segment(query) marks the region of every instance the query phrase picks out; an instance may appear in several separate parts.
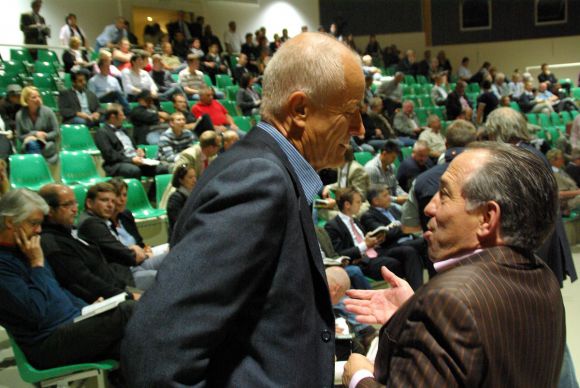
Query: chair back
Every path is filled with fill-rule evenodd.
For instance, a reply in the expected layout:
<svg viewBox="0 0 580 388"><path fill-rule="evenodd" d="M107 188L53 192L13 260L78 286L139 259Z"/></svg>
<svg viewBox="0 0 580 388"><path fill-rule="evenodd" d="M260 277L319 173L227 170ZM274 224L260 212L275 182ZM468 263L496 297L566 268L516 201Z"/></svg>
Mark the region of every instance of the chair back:
<svg viewBox="0 0 580 388"><path fill-rule="evenodd" d="M36 191L46 184L55 182L51 175L47 164L43 156L39 154L21 154L19 155L12 155L9 157L10 173L10 184L13 189L22 188L27 188Z"/></svg>

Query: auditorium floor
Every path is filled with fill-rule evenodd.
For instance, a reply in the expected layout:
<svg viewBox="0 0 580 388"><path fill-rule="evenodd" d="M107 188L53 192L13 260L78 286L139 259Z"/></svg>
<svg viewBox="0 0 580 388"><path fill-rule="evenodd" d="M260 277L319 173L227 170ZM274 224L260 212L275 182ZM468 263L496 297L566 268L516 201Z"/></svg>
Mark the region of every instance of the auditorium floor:
<svg viewBox="0 0 580 388"><path fill-rule="evenodd" d="M565 282L562 293L566 310L567 341L573 358L578 378L580 379L580 330L574 329L580 325L580 280L571 284L569 280ZM19 380L18 372L14 366L8 366L11 362L3 362L6 355L6 346L8 346L7 340L3 332L0 336L0 388L22 388L33 387ZM573 249L574 262L577 269L580 273L580 245L576 245Z"/></svg>

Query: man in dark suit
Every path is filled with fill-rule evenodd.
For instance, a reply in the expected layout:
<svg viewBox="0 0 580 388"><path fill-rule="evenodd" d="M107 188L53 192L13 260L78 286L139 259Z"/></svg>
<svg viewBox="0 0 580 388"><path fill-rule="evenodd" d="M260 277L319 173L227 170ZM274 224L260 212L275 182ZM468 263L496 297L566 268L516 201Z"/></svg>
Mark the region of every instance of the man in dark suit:
<svg viewBox="0 0 580 388"><path fill-rule="evenodd" d="M353 188L346 188L339 193L337 204L340 212L335 218L326 223L325 228L331 239L334 248L341 255L347 256L360 266L365 275L377 280L381 280L381 267L386 266L407 279L414 289L418 288L422 283L422 267L420 258L413 248L400 246L384 248L380 247L385 237L384 232L374 237L368 233L372 230L367 230L353 217L358 214L362 203L362 195Z"/></svg>
<svg viewBox="0 0 580 388"><path fill-rule="evenodd" d="M77 124L83 124L92 127L98 126L100 117L99 107L99 102L97 96L91 91L86 88L87 81L85 72L74 72L70 74L73 84L73 88L69 90L65 90L60 92L58 101L59 105L59 109L64 123Z"/></svg>
<svg viewBox="0 0 580 388"><path fill-rule="evenodd" d="M42 4L42 0L35 0L31 2L32 12L21 14L20 23L20 28L24 35L24 44L30 44L47 45L47 39L50 35L50 28L46 25L45 20L39 13ZM33 59L36 60L37 56L37 49L29 49L30 53Z"/></svg>
<svg viewBox="0 0 580 388"><path fill-rule="evenodd" d="M473 112L473 108L466 95L465 92L467 85L464 81L459 80L456 85L455 90L448 95L446 102L447 120L464 119L470 122Z"/></svg>
<svg viewBox="0 0 580 388"><path fill-rule="evenodd" d="M192 35L191 24L184 19L186 15L184 11L180 10L178 13L178 17L177 21L169 23L166 26L171 43L175 40L175 36L177 32L182 32L187 42L191 42L194 35Z"/></svg>
<svg viewBox="0 0 580 388"><path fill-rule="evenodd" d="M286 42L268 64L263 80L262 122L232 148L218 157L200 177L177 222L171 241L172 248L157 275L156 283L144 296L131 326L123 346L123 366L128 385L142 387L167 386L224 386L257 387L265 386L332 387L334 371L334 320L322 262L310 211L313 200L322 185L315 171L340 165L351 135L361 135L363 130L357 105L364 93L364 78L358 57L336 40L323 34L304 33ZM315 69L323 67L333 69L314 78ZM293 69L292 76L287 72L288 65Z"/></svg>
<svg viewBox="0 0 580 388"><path fill-rule="evenodd" d="M359 290L348 292L354 299L346 302L348 311L356 313L360 322L385 324L381 330L379 348L374 365L364 357L351 356L343 374L343 383L352 387L373 387L380 383L389 386L415 386L552 387L557 385L561 369L565 338L564 307L557 281L547 265L532 253L553 230L558 208L558 194L555 180L551 172L539 157L519 147L496 143L478 143L456 157L442 177L440 190L424 210L431 217L425 237L429 246L429 254L439 274L414 294L408 284L385 269L382 275L392 284L392 289L377 291Z"/></svg>

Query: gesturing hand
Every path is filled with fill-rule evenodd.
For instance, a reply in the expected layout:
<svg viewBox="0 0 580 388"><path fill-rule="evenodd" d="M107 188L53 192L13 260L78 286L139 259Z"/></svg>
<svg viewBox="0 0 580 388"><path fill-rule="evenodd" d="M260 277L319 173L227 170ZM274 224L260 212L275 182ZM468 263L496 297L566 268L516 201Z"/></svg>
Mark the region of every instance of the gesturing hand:
<svg viewBox="0 0 580 388"><path fill-rule="evenodd" d="M346 299L344 303L347 311L355 313L357 321L368 324L385 324L397 310L403 304L414 294L413 290L405 280L398 277L385 267L381 267L381 272L383 277L391 286L391 288L382 290L348 290L347 295L352 299Z"/></svg>

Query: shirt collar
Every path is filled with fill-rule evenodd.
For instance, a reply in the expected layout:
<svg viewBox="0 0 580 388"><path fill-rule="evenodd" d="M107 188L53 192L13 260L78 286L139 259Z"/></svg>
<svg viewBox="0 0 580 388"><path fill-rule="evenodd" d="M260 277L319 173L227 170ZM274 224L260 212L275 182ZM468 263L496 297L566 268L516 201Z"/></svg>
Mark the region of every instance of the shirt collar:
<svg viewBox="0 0 580 388"><path fill-rule="evenodd" d="M256 126L272 136L276 142L280 147L289 161L294 171L298 177L301 186L309 205L312 205L313 199L322 188L323 186L319 176L313 168L296 149L278 130L268 123L262 121Z"/></svg>
<svg viewBox="0 0 580 388"><path fill-rule="evenodd" d="M464 255L457 257L453 257L446 260L441 261L437 262L434 263L434 268L436 272L440 273L445 271L453 267L455 267L456 264L470 256L479 253L483 251L483 249L477 249L473 251Z"/></svg>

